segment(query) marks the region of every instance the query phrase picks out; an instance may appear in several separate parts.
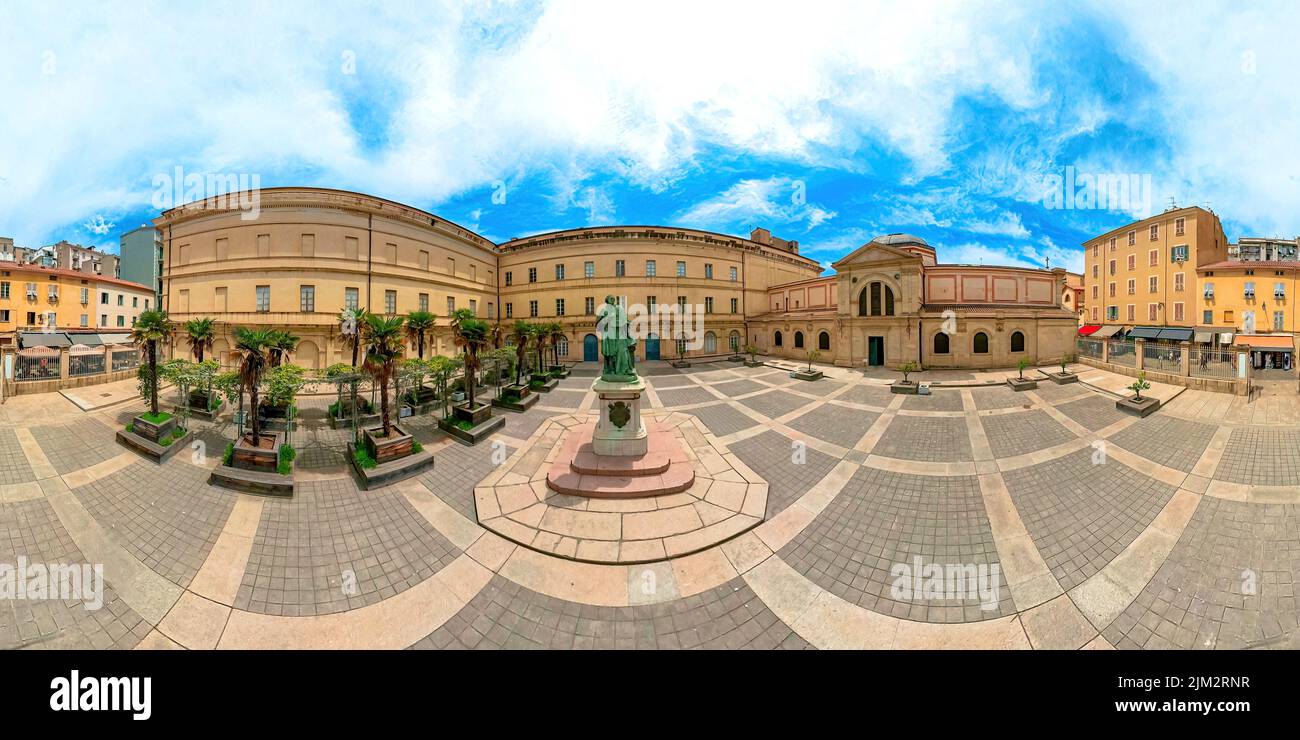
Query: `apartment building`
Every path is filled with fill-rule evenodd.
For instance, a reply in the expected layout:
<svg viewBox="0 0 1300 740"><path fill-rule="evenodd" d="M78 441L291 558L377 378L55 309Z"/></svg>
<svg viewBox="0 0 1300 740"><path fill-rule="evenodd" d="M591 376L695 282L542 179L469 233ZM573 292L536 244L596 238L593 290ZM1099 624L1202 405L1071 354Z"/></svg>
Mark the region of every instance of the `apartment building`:
<svg viewBox="0 0 1300 740"><path fill-rule="evenodd" d="M129 329L140 313L153 303L153 292L148 287L112 278L34 265L0 264L0 345L14 346L24 332L93 330L107 328Z"/></svg>

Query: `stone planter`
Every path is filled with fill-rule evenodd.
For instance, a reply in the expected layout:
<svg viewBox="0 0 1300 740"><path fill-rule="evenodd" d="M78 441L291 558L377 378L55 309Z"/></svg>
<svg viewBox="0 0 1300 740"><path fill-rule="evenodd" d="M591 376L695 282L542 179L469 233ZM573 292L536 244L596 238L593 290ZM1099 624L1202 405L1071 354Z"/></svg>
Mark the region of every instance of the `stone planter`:
<svg viewBox="0 0 1300 740"><path fill-rule="evenodd" d="M745 362L743 356L739 355L732 355L726 359L731 362Z"/></svg>
<svg viewBox="0 0 1300 740"><path fill-rule="evenodd" d="M529 389L542 393L548 393L556 388L559 382L557 378L552 378L544 374L531 374ZM533 388L533 383L540 383L541 385Z"/></svg>
<svg viewBox="0 0 1300 740"><path fill-rule="evenodd" d="M501 397L492 399L491 406L517 412L523 412L537 403L540 399L540 395L528 393L528 395L520 396L507 396L503 394Z"/></svg>
<svg viewBox="0 0 1300 740"><path fill-rule="evenodd" d="M899 380L890 385L891 393L900 394L905 394L914 395L918 393L919 385L916 381L905 381Z"/></svg>
<svg viewBox="0 0 1300 740"><path fill-rule="evenodd" d="M1116 408L1122 412L1144 417L1148 416L1156 411L1159 407L1161 403L1159 400L1151 397L1144 397L1140 401L1132 397L1127 397L1116 401Z"/></svg>
<svg viewBox="0 0 1300 740"><path fill-rule="evenodd" d="M765 364L763 361L753 360L744 360L744 366L751 368L761 367Z"/></svg>
<svg viewBox="0 0 1300 740"><path fill-rule="evenodd" d="M822 371L814 370L810 372L805 370L798 370L790 372L789 377L806 381L814 381L822 379L823 375Z"/></svg>
<svg viewBox="0 0 1300 740"><path fill-rule="evenodd" d="M563 365L553 365L549 367L549 376L556 378L568 378L571 372Z"/></svg>
<svg viewBox="0 0 1300 740"><path fill-rule="evenodd" d="M670 361L670 365L675 368L682 369L691 367L691 362L684 360L674 360Z"/></svg>
<svg viewBox="0 0 1300 740"><path fill-rule="evenodd" d="M209 484L233 490L254 494L290 497L294 494L294 478L292 474L282 475L275 471L248 470L222 464L213 469L208 480Z"/></svg>
<svg viewBox="0 0 1300 740"><path fill-rule="evenodd" d="M1049 378L1056 384L1061 385L1073 383L1077 383L1079 379L1078 374L1066 372L1062 373L1053 372L1048 374Z"/></svg>
<svg viewBox="0 0 1300 740"><path fill-rule="evenodd" d="M160 465L182 449L187 448L191 438L188 430L181 438L174 439L166 446L149 440L135 433L120 429L116 434L117 442Z"/></svg>
<svg viewBox="0 0 1300 740"><path fill-rule="evenodd" d="M480 424L491 416L491 405L477 400L472 407L468 403L452 407L455 420L469 422L472 426L476 426Z"/></svg>
<svg viewBox="0 0 1300 740"><path fill-rule="evenodd" d="M1036 389L1037 387L1037 381L1031 379L1019 377L1013 377L1006 380L1007 385L1017 392Z"/></svg>
<svg viewBox="0 0 1300 740"><path fill-rule="evenodd" d="M408 405L416 407L438 400L436 389L425 386L418 389L414 389L403 394L402 401Z"/></svg>
<svg viewBox="0 0 1300 740"><path fill-rule="evenodd" d="M283 440L282 435L277 433L262 433L259 438L259 446L253 446L251 435L247 434L236 441L230 466L242 470L276 474L278 466L278 455L280 446Z"/></svg>
<svg viewBox="0 0 1300 740"><path fill-rule="evenodd" d="M419 474L433 467L435 463L433 453L426 449L367 468L362 467L356 460L353 446L350 442L347 446L347 457L364 491L392 484Z"/></svg>
<svg viewBox="0 0 1300 740"><path fill-rule="evenodd" d="M157 424L148 421L142 416L137 416L132 421L132 429L134 434L153 443L158 444L160 440L171 434L175 427L176 421L175 416L171 416L167 419Z"/></svg>
<svg viewBox="0 0 1300 740"><path fill-rule="evenodd" d="M458 441L468 445L474 445L505 425L506 419L501 416L490 416L478 425L465 429L457 426L455 417L445 418L439 421L439 428Z"/></svg>
<svg viewBox="0 0 1300 740"><path fill-rule="evenodd" d="M395 425L391 425L392 436L386 438L382 437L382 428L365 429L363 443L367 451L376 462L380 464L408 456L413 452L414 437L404 432Z"/></svg>

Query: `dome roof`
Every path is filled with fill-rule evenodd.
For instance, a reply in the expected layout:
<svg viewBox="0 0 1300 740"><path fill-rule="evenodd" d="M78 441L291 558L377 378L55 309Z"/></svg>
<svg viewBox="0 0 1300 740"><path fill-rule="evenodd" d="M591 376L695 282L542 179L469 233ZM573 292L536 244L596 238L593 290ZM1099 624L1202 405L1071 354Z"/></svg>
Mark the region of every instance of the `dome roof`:
<svg viewBox="0 0 1300 740"><path fill-rule="evenodd" d="M932 248L925 240L914 235L902 233L894 233L876 237L871 241L874 243L893 246L912 245L917 245L929 248Z"/></svg>

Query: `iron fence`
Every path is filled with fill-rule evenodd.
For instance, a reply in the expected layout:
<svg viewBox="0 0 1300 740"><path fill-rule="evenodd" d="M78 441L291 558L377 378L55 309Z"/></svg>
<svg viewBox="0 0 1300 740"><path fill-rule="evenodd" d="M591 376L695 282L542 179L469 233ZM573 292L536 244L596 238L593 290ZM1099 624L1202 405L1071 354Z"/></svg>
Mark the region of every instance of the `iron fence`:
<svg viewBox="0 0 1300 740"><path fill-rule="evenodd" d="M61 377L60 357L56 355L44 356L25 356L21 355L16 356L14 380L18 382L54 380Z"/></svg>
<svg viewBox="0 0 1300 740"><path fill-rule="evenodd" d="M77 354L69 355L69 361L68 372L69 376L81 376L101 374L105 373L105 353L99 353Z"/></svg>
<svg viewBox="0 0 1300 740"><path fill-rule="evenodd" d="M1164 372L1179 373L1181 369L1181 347L1167 344L1154 344L1148 343L1143 346L1143 363L1144 369Z"/></svg>
<svg viewBox="0 0 1300 740"><path fill-rule="evenodd" d="M1190 375L1197 377L1228 379L1235 379L1238 375L1236 351L1201 347L1196 347L1189 350L1189 367Z"/></svg>
<svg viewBox="0 0 1300 740"><path fill-rule="evenodd" d="M1136 360L1135 343L1130 340L1108 340L1108 357L1110 363L1132 367L1136 367Z"/></svg>
<svg viewBox="0 0 1300 740"><path fill-rule="evenodd" d="M1079 355L1101 360L1103 353L1103 340L1080 337L1076 340L1077 351Z"/></svg>

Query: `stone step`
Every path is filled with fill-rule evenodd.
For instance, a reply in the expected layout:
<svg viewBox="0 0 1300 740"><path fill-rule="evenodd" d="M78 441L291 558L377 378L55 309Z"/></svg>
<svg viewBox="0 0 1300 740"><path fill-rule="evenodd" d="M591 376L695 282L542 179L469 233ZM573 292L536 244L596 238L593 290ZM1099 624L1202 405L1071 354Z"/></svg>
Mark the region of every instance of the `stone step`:
<svg viewBox="0 0 1300 740"><path fill-rule="evenodd" d="M550 489L562 494L595 498L642 498L677 493L689 489L696 479L693 462L671 462L661 474L631 476L627 475L585 475L555 464L547 474L547 484Z"/></svg>
<svg viewBox="0 0 1300 740"><path fill-rule="evenodd" d="M672 461L666 452L652 451L640 456L618 456L596 455L589 445L585 445L578 451L570 465L570 470L581 475L606 475L634 477L661 475L668 469Z"/></svg>

